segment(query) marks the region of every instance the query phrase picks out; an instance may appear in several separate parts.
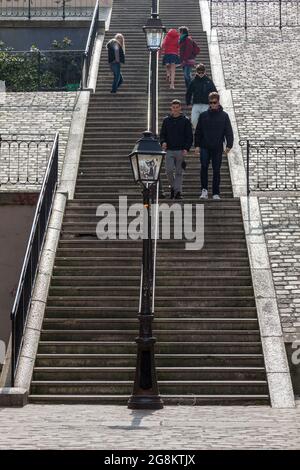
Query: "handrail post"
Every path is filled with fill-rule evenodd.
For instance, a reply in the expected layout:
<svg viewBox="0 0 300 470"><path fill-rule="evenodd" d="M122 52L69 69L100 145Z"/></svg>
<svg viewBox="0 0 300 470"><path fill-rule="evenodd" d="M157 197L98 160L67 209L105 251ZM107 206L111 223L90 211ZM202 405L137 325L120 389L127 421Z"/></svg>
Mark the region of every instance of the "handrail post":
<svg viewBox="0 0 300 470"><path fill-rule="evenodd" d="M244 0L244 6L245 10L244 23L245 21L244 27L246 31L247 29L247 0Z"/></svg>
<svg viewBox="0 0 300 470"><path fill-rule="evenodd" d="M31 0L28 0L28 19L31 19Z"/></svg>
<svg viewBox="0 0 300 470"><path fill-rule="evenodd" d="M279 0L279 27L281 31L282 28L282 0Z"/></svg>
<svg viewBox="0 0 300 470"><path fill-rule="evenodd" d="M247 141L247 196L251 195L250 194L250 180L249 182L250 174L250 142L248 138Z"/></svg>
<svg viewBox="0 0 300 470"><path fill-rule="evenodd" d="M65 0L63 0L63 12L62 15L64 21L65 19Z"/></svg>

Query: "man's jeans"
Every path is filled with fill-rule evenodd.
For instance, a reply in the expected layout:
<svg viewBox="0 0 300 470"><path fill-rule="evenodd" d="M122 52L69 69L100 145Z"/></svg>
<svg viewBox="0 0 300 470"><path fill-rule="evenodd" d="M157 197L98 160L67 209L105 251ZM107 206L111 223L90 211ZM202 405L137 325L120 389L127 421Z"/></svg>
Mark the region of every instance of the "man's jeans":
<svg viewBox="0 0 300 470"><path fill-rule="evenodd" d="M208 171L210 160L212 161L213 175L213 186L212 191L213 195L220 195L220 172L222 161L222 156L223 150L222 148L212 149L207 149L201 148L200 153L201 170L200 171L201 184L202 188L208 190Z"/></svg>
<svg viewBox="0 0 300 470"><path fill-rule="evenodd" d="M182 163L184 159L183 152L182 150L168 150L166 154L165 167L168 180L171 189L173 189L175 194L182 191L182 174L183 170L182 167ZM175 172L175 177L173 176Z"/></svg>
<svg viewBox="0 0 300 470"><path fill-rule="evenodd" d="M192 124L194 129L196 129L198 123L199 117L201 113L207 111L207 110L209 106L208 104L198 103L200 104L193 104L192 110L191 117Z"/></svg>
<svg viewBox="0 0 300 470"><path fill-rule="evenodd" d="M120 63L111 63L110 65L112 73L113 73L114 77L112 87L112 92L116 92L118 88L123 82L123 78L121 72L121 67Z"/></svg>
<svg viewBox="0 0 300 470"><path fill-rule="evenodd" d="M184 65L183 67L184 78L185 80L186 87L187 89L192 80L191 72L192 68L192 66Z"/></svg>

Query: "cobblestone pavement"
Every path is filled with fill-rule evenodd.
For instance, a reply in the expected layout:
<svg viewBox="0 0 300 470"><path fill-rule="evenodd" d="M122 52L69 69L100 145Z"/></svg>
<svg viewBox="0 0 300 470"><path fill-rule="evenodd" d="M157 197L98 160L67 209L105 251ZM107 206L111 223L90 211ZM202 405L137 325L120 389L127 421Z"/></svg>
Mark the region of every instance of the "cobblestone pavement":
<svg viewBox="0 0 300 470"><path fill-rule="evenodd" d="M64 405L29 405L23 408L0 408L0 449L161 449L300 449L300 403L297 408L288 410L263 407L170 407L157 411L134 411L118 406Z"/></svg>
<svg viewBox="0 0 300 470"><path fill-rule="evenodd" d="M231 90L240 138L257 139L290 139L300 141L300 59L299 55L300 27L278 29L273 27L257 28L249 28L246 35L243 28L228 28L220 26L217 28L225 80L227 89ZM291 193L289 197L278 192L278 196L272 199L260 198L260 204L279 308L285 339L300 339L300 250L299 237L300 197ZM265 189L267 177L270 189L279 182L288 189L294 189L296 180L300 189L300 146L297 150L296 168L292 160L285 161L285 157L275 160L275 151L266 156L260 148L259 155L254 150L254 157L250 163L250 172L253 190L257 182L258 164L260 168L260 188ZM249 9L248 18L250 24L260 24L268 18L269 25L278 24L278 14L277 7L272 10L274 2L260 2L259 12ZM238 25L237 8L223 17L219 11L218 23L233 21ZM299 9L297 15L287 15L284 9L284 25L294 17L294 24L299 24ZM284 171L286 162L290 171ZM242 152L246 160L245 146ZM266 164L268 158L268 170Z"/></svg>

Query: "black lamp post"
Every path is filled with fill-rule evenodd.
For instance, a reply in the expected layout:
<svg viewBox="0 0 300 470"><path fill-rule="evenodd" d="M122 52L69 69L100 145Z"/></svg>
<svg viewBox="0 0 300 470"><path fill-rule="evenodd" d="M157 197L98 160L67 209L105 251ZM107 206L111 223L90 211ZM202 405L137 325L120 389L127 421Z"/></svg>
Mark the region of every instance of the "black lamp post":
<svg viewBox="0 0 300 470"><path fill-rule="evenodd" d="M143 189L143 201L144 207L147 212L147 231L143 238L142 283L142 296L141 307L139 313L139 336L136 340L137 344L137 359L134 386L132 395L128 402L128 408L133 409L160 409L164 406L159 394L155 365L154 348L155 339L152 335L152 323L154 315L151 310L152 298L153 264L152 248L151 225L151 211L150 196L151 188L156 185L159 178L162 164L165 153L162 149L158 141L150 131L145 131L142 138L137 142L132 152L129 156L135 182L140 183Z"/></svg>
<svg viewBox="0 0 300 470"><path fill-rule="evenodd" d="M128 409L160 409L164 406L159 394L155 365L154 347L155 339L152 335L152 323L154 315L151 308L152 304L153 262L151 228L151 196L159 178L165 152L163 151L157 138L157 90L158 82L157 78L158 70L157 55L162 43L163 34L165 30L157 12L157 0L152 0L152 13L143 29L146 36L147 46L150 51L150 64L149 91L151 104L148 114L148 130L143 133L143 137L138 141L129 157L135 182L141 184L143 193L143 202L147 217L147 232L143 239L142 282L142 296L139 314L139 336L136 340L137 344L137 360L133 392L128 402Z"/></svg>

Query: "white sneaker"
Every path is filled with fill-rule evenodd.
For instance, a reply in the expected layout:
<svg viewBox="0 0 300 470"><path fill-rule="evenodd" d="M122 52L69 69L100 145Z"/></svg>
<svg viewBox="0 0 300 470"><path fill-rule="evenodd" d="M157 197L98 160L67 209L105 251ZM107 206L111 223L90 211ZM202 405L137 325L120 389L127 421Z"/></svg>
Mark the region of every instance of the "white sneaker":
<svg viewBox="0 0 300 470"><path fill-rule="evenodd" d="M219 200L222 198L217 194L216 194L212 196L212 199L215 200Z"/></svg>
<svg viewBox="0 0 300 470"><path fill-rule="evenodd" d="M205 189L203 189L201 194L199 198L202 199L208 199L208 191Z"/></svg>

